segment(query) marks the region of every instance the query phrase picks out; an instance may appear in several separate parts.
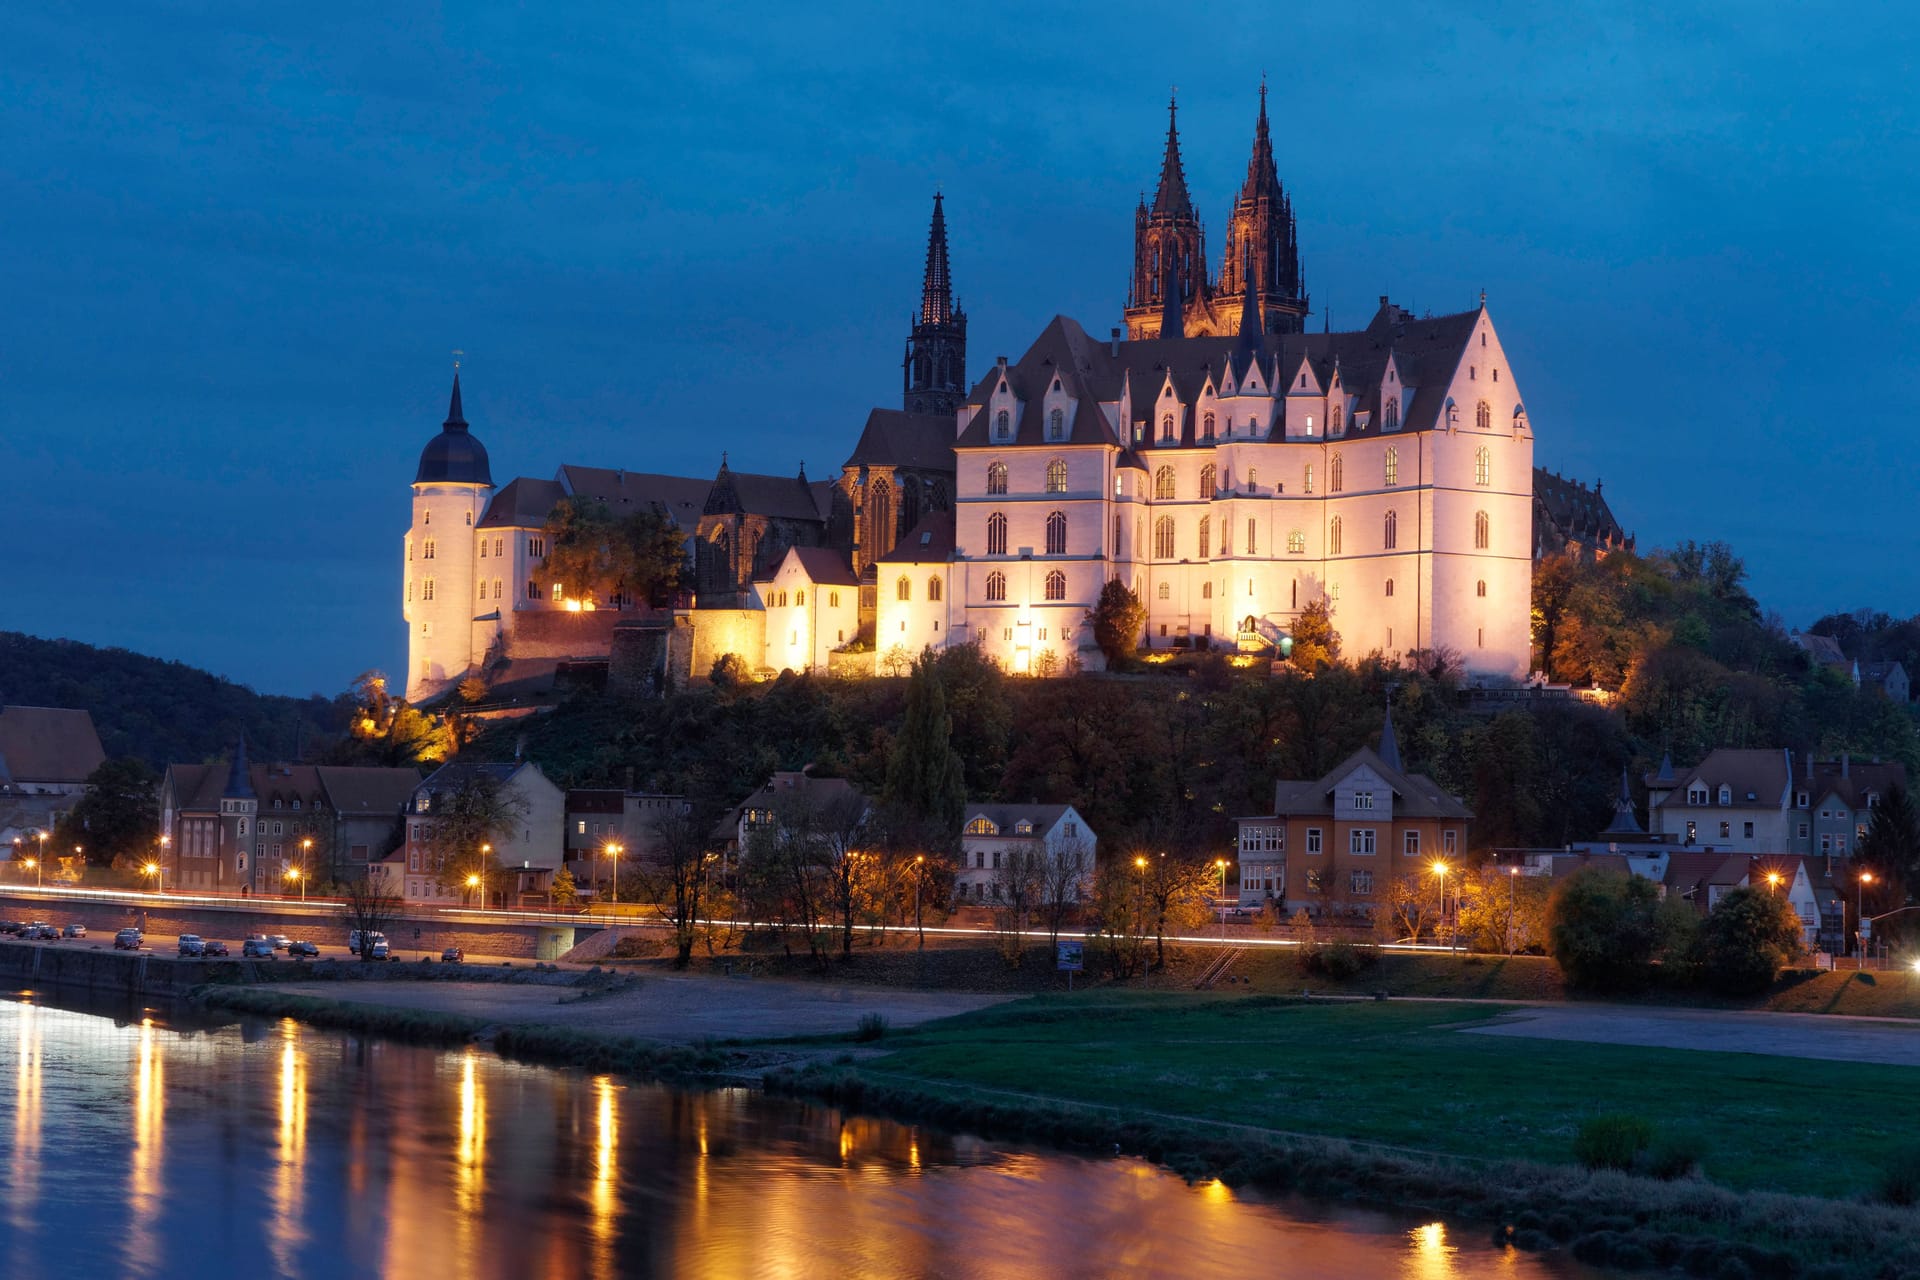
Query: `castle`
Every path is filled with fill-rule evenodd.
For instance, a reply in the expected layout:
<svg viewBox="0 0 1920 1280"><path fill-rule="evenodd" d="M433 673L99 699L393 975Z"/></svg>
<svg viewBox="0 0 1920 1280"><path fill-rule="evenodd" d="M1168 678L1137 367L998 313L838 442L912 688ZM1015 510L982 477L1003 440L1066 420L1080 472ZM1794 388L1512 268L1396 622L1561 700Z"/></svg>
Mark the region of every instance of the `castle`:
<svg viewBox="0 0 1920 1280"><path fill-rule="evenodd" d="M1309 603L1326 601L1347 653L1449 651L1479 680L1517 680L1528 673L1532 559L1571 547L1597 554L1631 543L1594 490L1534 469L1532 423L1484 298L1468 312L1417 316L1383 298L1364 329L1310 334L1295 215L1275 169L1263 87L1247 176L1232 207L1219 276L1207 264L1203 229L1185 182L1173 107L1156 196L1136 210L1132 280L1120 327L1103 340L1057 316L1017 361L998 360L970 387L966 379L966 316L954 301L942 198L935 196L919 306L905 347L901 409L875 409L833 481L720 470L712 480L567 465L550 480L517 478L496 490L485 451L464 418L457 372L448 419L420 456L403 553L409 697L430 698L475 671L494 683L609 654L620 626L641 621L618 600L570 600L541 576L547 517L562 496L597 498L615 512L650 503L686 535L693 590L671 620L676 642L648 658L667 679L698 677L725 651L760 669L823 669L837 650L896 655L973 641L1011 670L1047 675L1100 661L1083 618L1109 579L1125 581L1147 605L1146 646L1270 648Z"/></svg>

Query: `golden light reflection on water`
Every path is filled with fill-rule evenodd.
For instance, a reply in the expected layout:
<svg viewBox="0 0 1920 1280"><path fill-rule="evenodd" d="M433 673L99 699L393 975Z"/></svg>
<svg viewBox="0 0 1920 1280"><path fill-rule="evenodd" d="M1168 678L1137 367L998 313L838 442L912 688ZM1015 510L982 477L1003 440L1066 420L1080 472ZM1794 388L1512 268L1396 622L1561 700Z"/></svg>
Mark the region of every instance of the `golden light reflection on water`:
<svg viewBox="0 0 1920 1280"><path fill-rule="evenodd" d="M281 1023L282 1042L279 1062L278 1139L274 1176L271 1188L272 1211L268 1227L268 1244L281 1274L297 1274L299 1249L309 1236L304 1224L303 1203L307 1122L307 1071L305 1054L299 1043L300 1027L290 1018Z"/></svg>
<svg viewBox="0 0 1920 1280"><path fill-rule="evenodd" d="M1409 1250L1402 1274L1408 1280L1455 1280L1462 1275L1457 1266L1457 1250L1448 1243L1445 1224L1437 1221L1420 1226L1408 1232Z"/></svg>
<svg viewBox="0 0 1920 1280"><path fill-rule="evenodd" d="M33 1220L33 1210L38 1197L38 1169L41 1153L43 1068L42 1064L43 1042L38 1011L28 1005L20 1015L17 1048L14 1141L12 1155L13 1178L11 1194L8 1198L8 1216L17 1229L26 1229Z"/></svg>
<svg viewBox="0 0 1920 1280"><path fill-rule="evenodd" d="M129 1163L129 1222L123 1245L129 1271L151 1270L159 1264L159 1245L154 1228L162 1205L162 1170L165 1097L165 1062L151 1018L142 1018L137 1041L133 1097L133 1146Z"/></svg>
<svg viewBox="0 0 1920 1280"><path fill-rule="evenodd" d="M455 1227L459 1258L470 1267L476 1259L474 1233L484 1211L485 1185L485 1153L487 1118L485 1093L476 1053L469 1049L463 1057L459 1095L458 1136L455 1163Z"/></svg>
<svg viewBox="0 0 1920 1280"><path fill-rule="evenodd" d="M610 1077L602 1075L593 1080L596 1103L596 1138L592 1179L589 1195L593 1274L597 1277L610 1278L616 1274L614 1247L619 1207L617 1187L618 1173L619 1127L616 1086Z"/></svg>

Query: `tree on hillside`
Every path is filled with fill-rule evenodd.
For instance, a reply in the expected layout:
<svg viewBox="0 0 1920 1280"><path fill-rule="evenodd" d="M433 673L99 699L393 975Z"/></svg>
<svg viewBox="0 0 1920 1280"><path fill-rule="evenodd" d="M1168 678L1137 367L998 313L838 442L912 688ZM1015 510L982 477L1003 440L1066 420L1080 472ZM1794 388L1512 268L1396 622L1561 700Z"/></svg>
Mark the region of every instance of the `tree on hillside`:
<svg viewBox="0 0 1920 1280"><path fill-rule="evenodd" d="M1804 954L1803 924L1786 897L1747 886L1728 892L1711 910L1700 930L1700 956L1703 972L1710 985L1721 994L1740 995L1758 993L1772 984L1781 969Z"/></svg>
<svg viewBox="0 0 1920 1280"><path fill-rule="evenodd" d="M549 543L544 572L569 598L587 600L618 598L629 602L664 605L681 586L685 564L684 537L651 503L616 518L599 499L570 496L559 501L543 527Z"/></svg>
<svg viewBox="0 0 1920 1280"><path fill-rule="evenodd" d="M901 730L892 742L883 797L888 806L906 818L936 831L957 829L967 797L962 761L952 745L952 723L946 708L944 686L936 660L929 652L914 663Z"/></svg>
<svg viewBox="0 0 1920 1280"><path fill-rule="evenodd" d="M482 903L488 882L498 865L494 847L526 817L527 800L509 789L491 773L475 770L460 780L454 788L433 795L424 844L438 884L445 889L479 889Z"/></svg>
<svg viewBox="0 0 1920 1280"><path fill-rule="evenodd" d="M424 713L391 692L385 674L377 670L367 670L353 681L347 696L352 705L346 738L328 756L335 764L404 767L444 761L453 755L457 746L452 729L445 718Z"/></svg>
<svg viewBox="0 0 1920 1280"><path fill-rule="evenodd" d="M92 865L109 865L122 855L136 859L150 854L157 838L157 778L143 761L130 758L104 761L88 777L85 791L72 810L55 826L54 847L60 849L83 848L85 860Z"/></svg>
<svg viewBox="0 0 1920 1280"><path fill-rule="evenodd" d="M1920 884L1920 819L1907 788L1895 783L1873 808L1866 832L1857 849L1858 860L1895 884L1911 887Z"/></svg>
<svg viewBox="0 0 1920 1280"><path fill-rule="evenodd" d="M1659 900L1657 885L1644 878L1598 868L1585 868L1557 884L1548 904L1548 949L1571 985L1588 990L1615 991L1636 989L1648 981L1660 939L1654 916Z"/></svg>
<svg viewBox="0 0 1920 1280"><path fill-rule="evenodd" d="M1059 937L1067 920L1084 905L1094 872L1094 858L1085 841L1078 837L1064 837L1046 843L1041 855L1038 909L1048 931L1050 948L1057 948Z"/></svg>
<svg viewBox="0 0 1920 1280"><path fill-rule="evenodd" d="M1135 592L1117 577L1108 581L1102 589L1095 606L1084 615L1084 623L1093 629L1096 643L1106 657L1110 666L1117 666L1136 651L1147 616L1146 605Z"/></svg>
<svg viewBox="0 0 1920 1280"><path fill-rule="evenodd" d="M1295 618L1291 633L1293 641L1290 660L1301 671L1312 674L1335 662L1340 654L1341 640L1331 621L1330 605L1323 598L1308 603Z"/></svg>

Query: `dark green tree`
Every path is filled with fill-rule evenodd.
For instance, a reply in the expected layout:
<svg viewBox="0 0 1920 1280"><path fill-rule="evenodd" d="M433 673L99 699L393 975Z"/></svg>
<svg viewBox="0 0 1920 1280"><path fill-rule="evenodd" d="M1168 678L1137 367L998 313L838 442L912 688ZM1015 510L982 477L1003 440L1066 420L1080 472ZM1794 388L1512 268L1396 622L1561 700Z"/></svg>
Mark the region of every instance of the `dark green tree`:
<svg viewBox="0 0 1920 1280"><path fill-rule="evenodd" d="M1575 872L1557 887L1548 904L1548 949L1572 986L1592 991L1636 990L1649 980L1660 937L1655 915L1659 900L1657 886L1647 879L1600 868L1588 868Z"/></svg>
<svg viewBox="0 0 1920 1280"><path fill-rule="evenodd" d="M915 662L909 683L904 720L899 734L893 740L882 798L889 807L906 818L934 829L957 829L967 797L962 761L952 746L952 725L946 706L944 684L935 658L927 653Z"/></svg>
<svg viewBox="0 0 1920 1280"><path fill-rule="evenodd" d="M1713 989L1725 995L1757 994L1771 985L1782 968L1804 954L1802 922L1786 897L1744 886L1728 893L1711 909L1700 931L1700 955L1703 974Z"/></svg>
<svg viewBox="0 0 1920 1280"><path fill-rule="evenodd" d="M1920 883L1920 816L1916 815L1910 792L1896 783L1873 808L1866 832L1858 847L1858 859L1895 883L1910 887Z"/></svg>
<svg viewBox="0 0 1920 1280"><path fill-rule="evenodd" d="M150 853L157 838L157 778L143 761L129 758L105 761L89 775L83 795L54 831L54 847L66 853L80 845L89 864L110 865L117 856L141 857Z"/></svg>
<svg viewBox="0 0 1920 1280"><path fill-rule="evenodd" d="M498 864L493 847L521 821L527 812L526 801L489 773L474 770L449 790L437 793L432 799L426 848L440 886L465 891L471 888L483 895Z"/></svg>
<svg viewBox="0 0 1920 1280"><path fill-rule="evenodd" d="M1117 665L1135 652L1147 617L1147 608L1138 595L1124 583L1116 578L1106 582L1094 607L1084 615L1085 624L1093 628L1096 643L1111 665Z"/></svg>
<svg viewBox="0 0 1920 1280"><path fill-rule="evenodd" d="M1302 672L1313 673L1335 662L1339 658L1341 642L1339 634L1332 625L1330 607L1324 599L1308 602L1296 617L1292 630L1293 645L1289 660Z"/></svg>

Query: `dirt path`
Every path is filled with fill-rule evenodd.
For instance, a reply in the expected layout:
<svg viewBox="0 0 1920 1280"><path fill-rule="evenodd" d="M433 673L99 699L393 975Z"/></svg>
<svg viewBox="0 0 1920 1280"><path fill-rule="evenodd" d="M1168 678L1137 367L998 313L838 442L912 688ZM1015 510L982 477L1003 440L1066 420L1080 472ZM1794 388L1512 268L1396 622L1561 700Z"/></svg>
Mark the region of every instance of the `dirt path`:
<svg viewBox="0 0 1920 1280"><path fill-rule="evenodd" d="M332 1000L465 1015L506 1023L557 1025L663 1041L689 1041L708 1036L725 1039L847 1033L854 1031L864 1014L879 1013L896 1029L1005 1002L1006 996L831 986L766 979L733 979L686 975L646 975L633 989L583 1000L574 988L432 981L330 982L275 985L274 990Z"/></svg>
<svg viewBox="0 0 1920 1280"><path fill-rule="evenodd" d="M1462 1029L1464 1033L1525 1038L1538 1038L1662 1048L1695 1049L1920 1067L1920 1026L1910 1021L1821 1014L1532 1005L1517 1009L1491 1023Z"/></svg>

